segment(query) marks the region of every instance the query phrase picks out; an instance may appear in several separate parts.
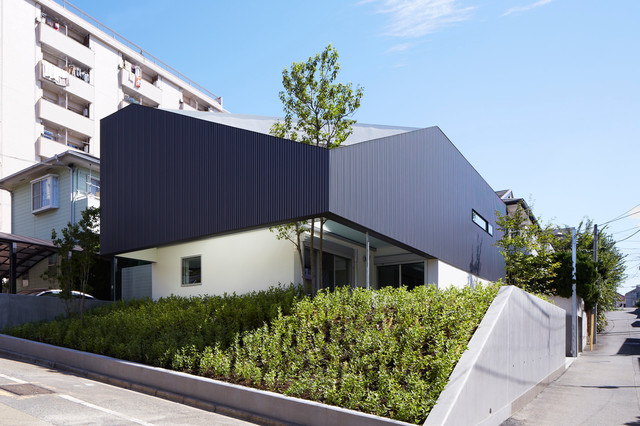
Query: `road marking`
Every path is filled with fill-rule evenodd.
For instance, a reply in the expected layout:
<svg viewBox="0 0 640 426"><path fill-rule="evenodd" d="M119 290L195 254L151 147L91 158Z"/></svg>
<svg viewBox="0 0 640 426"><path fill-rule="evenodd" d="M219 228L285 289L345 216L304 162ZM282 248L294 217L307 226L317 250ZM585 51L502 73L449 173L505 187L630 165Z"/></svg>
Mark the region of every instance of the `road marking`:
<svg viewBox="0 0 640 426"><path fill-rule="evenodd" d="M3 378L13 381L19 384L27 384L28 382L22 380L9 376L5 375L0 373L0 377Z"/></svg>
<svg viewBox="0 0 640 426"><path fill-rule="evenodd" d="M122 418L128 421L142 425L149 426L155 426L151 423L148 423L138 419L131 417L125 415L106 408L95 405L73 397L66 395L59 394L60 397L69 401L91 408Z"/></svg>

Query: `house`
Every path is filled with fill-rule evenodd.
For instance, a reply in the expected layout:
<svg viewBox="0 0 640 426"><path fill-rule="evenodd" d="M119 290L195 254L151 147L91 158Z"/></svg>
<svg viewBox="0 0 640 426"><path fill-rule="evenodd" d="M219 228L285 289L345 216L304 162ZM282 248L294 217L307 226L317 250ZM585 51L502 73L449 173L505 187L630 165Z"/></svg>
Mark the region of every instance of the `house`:
<svg viewBox="0 0 640 426"><path fill-rule="evenodd" d="M626 303L625 296L622 295L618 293L616 293L616 307L618 308L622 308L626 307Z"/></svg>
<svg viewBox="0 0 640 426"><path fill-rule="evenodd" d="M197 84L143 49L67 2L48 0L4 0L0 9L0 39L5 41L0 49L0 82L2 97L0 112L0 178L4 178L41 161L70 150L100 157L99 120L104 117L131 103L176 109L225 112L220 98ZM0 193L0 231L10 232L11 220L10 197L8 193ZM137 19L148 19L142 14Z"/></svg>
<svg viewBox="0 0 640 426"><path fill-rule="evenodd" d="M12 200L12 215L11 234L3 233L0 237L2 248L8 253L7 245L14 243L31 244L19 250L17 254L22 254L24 258L18 258L16 262L19 268L16 272L16 291L34 288L47 288L51 286L50 282L42 277L43 273L55 265L55 248L51 242L52 228L58 232L68 224L77 222L81 217L81 212L88 207L98 207L100 202L100 160L89 154L73 150L69 150L33 165L9 176L0 179L0 188L10 193ZM3 278L9 278L9 262L5 262L0 272Z"/></svg>
<svg viewBox="0 0 640 426"><path fill-rule="evenodd" d="M303 279L299 257L292 242L276 239L269 227L316 217L326 218L322 277L317 280L324 289L340 285L360 286L404 285L466 286L504 277L504 261L494 243L501 235L495 227L496 211L505 215L506 205L438 127L415 129L359 125L346 146L328 150L270 136L266 119L233 115L160 110L133 104L101 120L102 153L101 164L102 191L101 254L147 263L122 269L122 294L135 292L136 282L144 282L144 289L136 295L156 298L171 295L221 294L225 292L247 292L282 283L301 283ZM309 235L303 235L305 276L312 256L317 256L318 242L311 254ZM261 133L247 128L262 128Z"/></svg>
<svg viewBox="0 0 640 426"><path fill-rule="evenodd" d="M637 285L636 288L626 293L624 297L625 297L625 307L630 308L636 307L636 303L640 300L640 285Z"/></svg>

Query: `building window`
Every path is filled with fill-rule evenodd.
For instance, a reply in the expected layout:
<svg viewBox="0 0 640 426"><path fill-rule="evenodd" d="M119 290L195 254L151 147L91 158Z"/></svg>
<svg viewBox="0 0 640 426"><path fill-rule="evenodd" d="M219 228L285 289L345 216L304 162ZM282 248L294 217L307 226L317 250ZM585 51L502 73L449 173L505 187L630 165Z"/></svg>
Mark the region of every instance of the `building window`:
<svg viewBox="0 0 640 426"><path fill-rule="evenodd" d="M182 285L192 285L201 284L201 256L194 256L192 257L182 258Z"/></svg>
<svg viewBox="0 0 640 426"><path fill-rule="evenodd" d="M493 226L485 219L481 216L474 210L472 210L472 221L486 232L492 236L493 236Z"/></svg>
<svg viewBox="0 0 640 426"><path fill-rule="evenodd" d="M58 176L54 175L48 175L37 180L31 181L32 195L32 213L36 213L54 208L58 208Z"/></svg>
<svg viewBox="0 0 640 426"><path fill-rule="evenodd" d="M378 284L380 288L387 286L398 288L400 285L404 285L410 290L418 286L422 286L425 284L424 275L424 262L416 262L418 263L395 264L380 266L378 266Z"/></svg>
<svg viewBox="0 0 640 426"><path fill-rule="evenodd" d="M93 196L97 198L100 198L100 180L97 178L91 176L87 176L87 194Z"/></svg>

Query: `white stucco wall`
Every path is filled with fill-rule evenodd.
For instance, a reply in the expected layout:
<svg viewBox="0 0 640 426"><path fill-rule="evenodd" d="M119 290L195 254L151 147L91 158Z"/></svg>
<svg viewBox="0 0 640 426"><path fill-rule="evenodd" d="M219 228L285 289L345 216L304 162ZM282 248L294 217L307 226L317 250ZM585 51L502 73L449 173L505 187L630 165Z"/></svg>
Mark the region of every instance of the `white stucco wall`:
<svg viewBox="0 0 640 426"><path fill-rule="evenodd" d="M148 256L146 260L153 260L152 269L153 288L152 299L173 295L189 296L205 294L242 293L265 289L280 283L285 285L299 281L299 266L296 261L295 248L291 242L277 239L268 229L249 231L190 242L155 249L155 256ZM182 258L201 255L202 284L183 286L181 282Z"/></svg>
<svg viewBox="0 0 640 426"><path fill-rule="evenodd" d="M437 259L429 259L427 262L427 282L431 284L437 284L438 288L444 288L449 286L453 286L457 288L461 288L467 286L474 286L478 284L487 284L491 281L478 277L475 275L457 268Z"/></svg>

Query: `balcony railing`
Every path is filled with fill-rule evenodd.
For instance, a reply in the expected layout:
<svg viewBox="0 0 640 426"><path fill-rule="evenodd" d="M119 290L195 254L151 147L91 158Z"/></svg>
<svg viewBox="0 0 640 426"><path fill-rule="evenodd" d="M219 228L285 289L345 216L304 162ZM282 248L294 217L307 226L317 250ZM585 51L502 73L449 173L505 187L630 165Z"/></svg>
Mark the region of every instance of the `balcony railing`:
<svg viewBox="0 0 640 426"><path fill-rule="evenodd" d="M135 76L127 69L121 68L119 72L119 81L122 87L128 89L127 92L134 94L138 94L157 104L162 104L162 90L146 80L141 80L138 85L136 82Z"/></svg>
<svg viewBox="0 0 640 426"><path fill-rule="evenodd" d="M40 81L52 83L72 94L93 104L95 96L94 88L92 85L60 68L46 61L42 60L38 66L38 77Z"/></svg>
<svg viewBox="0 0 640 426"><path fill-rule="evenodd" d="M57 124L87 137L93 137L95 132L95 126L94 121L89 118L42 98L37 102L37 110L38 118Z"/></svg>
<svg viewBox="0 0 640 426"><path fill-rule="evenodd" d="M90 49L43 22L38 23L38 38L40 43L48 46L62 53L85 66L89 68L94 68L94 52Z"/></svg>
<svg viewBox="0 0 640 426"><path fill-rule="evenodd" d="M68 7L72 9L84 19L119 42L125 45L145 58L149 60L158 66L169 72L190 86L211 98L222 107L222 97L217 96L202 86L198 84L167 64L113 30L67 1L65 0L54 0L66 9Z"/></svg>

